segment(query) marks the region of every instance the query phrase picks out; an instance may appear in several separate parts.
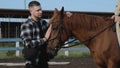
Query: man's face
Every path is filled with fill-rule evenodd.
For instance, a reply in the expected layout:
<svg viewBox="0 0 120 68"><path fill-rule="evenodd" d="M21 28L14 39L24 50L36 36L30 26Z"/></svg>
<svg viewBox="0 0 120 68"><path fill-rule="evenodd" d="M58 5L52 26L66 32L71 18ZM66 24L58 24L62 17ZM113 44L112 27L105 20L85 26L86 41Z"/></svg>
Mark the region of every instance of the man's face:
<svg viewBox="0 0 120 68"><path fill-rule="evenodd" d="M31 15L35 17L36 18L41 18L42 16L42 11L41 6L34 6L30 8L30 11Z"/></svg>

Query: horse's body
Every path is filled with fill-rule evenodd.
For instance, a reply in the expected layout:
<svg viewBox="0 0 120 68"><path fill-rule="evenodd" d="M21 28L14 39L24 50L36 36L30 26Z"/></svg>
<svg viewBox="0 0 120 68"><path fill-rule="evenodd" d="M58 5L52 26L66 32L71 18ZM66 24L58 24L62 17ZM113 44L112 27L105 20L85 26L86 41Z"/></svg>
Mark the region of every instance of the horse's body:
<svg viewBox="0 0 120 68"><path fill-rule="evenodd" d="M55 9L53 17L50 20L51 26L52 24L52 29L50 39L53 39L49 41L48 42L48 52L57 53L54 51L58 51L61 46L60 44L65 42L68 38L73 36L85 44L89 49L98 67L99 68L120 68L120 47L119 47L116 35L116 33L113 29L114 23L113 25L113 21L109 18L105 18L97 16L81 14L74 14L70 17L67 17L65 13L64 15L64 10L62 9L59 13L57 9Z"/></svg>

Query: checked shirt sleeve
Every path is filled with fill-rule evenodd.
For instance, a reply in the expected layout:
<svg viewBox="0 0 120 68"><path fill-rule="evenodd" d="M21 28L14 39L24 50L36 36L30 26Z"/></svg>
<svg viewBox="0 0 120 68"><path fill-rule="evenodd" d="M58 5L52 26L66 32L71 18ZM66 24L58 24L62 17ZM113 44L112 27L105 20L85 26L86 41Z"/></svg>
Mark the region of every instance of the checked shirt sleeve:
<svg viewBox="0 0 120 68"><path fill-rule="evenodd" d="M35 28L33 28L33 25L28 23L27 24L25 23L21 25L21 38L23 39L24 43L25 46L30 47L36 47L36 46L44 44L44 42L42 38L40 40L40 38L36 32L35 31L34 32Z"/></svg>

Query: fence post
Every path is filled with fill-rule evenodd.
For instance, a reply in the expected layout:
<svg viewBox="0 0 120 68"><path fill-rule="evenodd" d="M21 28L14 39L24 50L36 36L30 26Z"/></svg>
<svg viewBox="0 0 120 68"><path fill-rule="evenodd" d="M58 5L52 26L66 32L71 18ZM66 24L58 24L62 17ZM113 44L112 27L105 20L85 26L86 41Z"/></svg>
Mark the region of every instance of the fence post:
<svg viewBox="0 0 120 68"><path fill-rule="evenodd" d="M67 50L65 50L65 56L69 56L69 51ZM67 44L63 46L67 47L70 45ZM67 43L66 41L65 43Z"/></svg>
<svg viewBox="0 0 120 68"><path fill-rule="evenodd" d="M16 56L18 57L20 55L20 51L18 50L16 50ZM16 42L16 48L19 48L19 42Z"/></svg>

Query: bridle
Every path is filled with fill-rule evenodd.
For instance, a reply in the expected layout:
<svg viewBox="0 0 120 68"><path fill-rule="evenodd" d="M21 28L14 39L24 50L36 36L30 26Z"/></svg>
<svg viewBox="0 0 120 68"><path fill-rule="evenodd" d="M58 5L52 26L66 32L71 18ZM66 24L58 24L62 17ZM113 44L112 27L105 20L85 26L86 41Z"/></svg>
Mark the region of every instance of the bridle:
<svg viewBox="0 0 120 68"><path fill-rule="evenodd" d="M51 23L59 23L59 25L57 35L52 38L51 38L47 41L51 41L57 39L59 40L57 41L59 41L57 45L54 49L54 50L58 50L62 47L61 44L62 46L64 42L62 41L61 36L62 31L64 30L66 34L68 34L65 27L63 25L63 19L61 17L59 21L54 21Z"/></svg>

